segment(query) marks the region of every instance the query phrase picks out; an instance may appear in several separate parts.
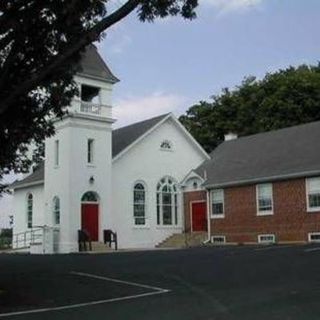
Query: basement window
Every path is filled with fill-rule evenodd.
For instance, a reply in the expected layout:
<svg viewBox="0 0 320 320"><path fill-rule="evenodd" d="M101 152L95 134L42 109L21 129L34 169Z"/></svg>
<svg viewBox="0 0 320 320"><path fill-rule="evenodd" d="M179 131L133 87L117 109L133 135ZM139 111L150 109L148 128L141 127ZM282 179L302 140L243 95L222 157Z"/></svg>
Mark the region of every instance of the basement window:
<svg viewBox="0 0 320 320"><path fill-rule="evenodd" d="M320 232L312 232L314 233L309 233L308 236L308 241L311 242L318 242L316 243L320 242Z"/></svg>
<svg viewBox="0 0 320 320"><path fill-rule="evenodd" d="M273 234L260 234L262 235L258 235L258 243L265 244L271 244L275 243L275 235Z"/></svg>
<svg viewBox="0 0 320 320"><path fill-rule="evenodd" d="M222 235L215 235L211 237L211 242L214 244L225 244L226 242L226 237Z"/></svg>
<svg viewBox="0 0 320 320"><path fill-rule="evenodd" d="M81 88L81 101L96 104L100 104L100 88L86 85L82 85Z"/></svg>

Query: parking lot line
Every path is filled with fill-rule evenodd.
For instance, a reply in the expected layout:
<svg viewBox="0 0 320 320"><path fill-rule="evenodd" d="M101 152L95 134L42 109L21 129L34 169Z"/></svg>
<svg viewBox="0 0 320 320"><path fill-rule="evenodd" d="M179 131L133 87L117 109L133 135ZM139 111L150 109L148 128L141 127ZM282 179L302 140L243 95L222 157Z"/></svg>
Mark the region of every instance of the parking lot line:
<svg viewBox="0 0 320 320"><path fill-rule="evenodd" d="M314 248L310 248L303 250L306 252L320 251L320 247L316 247Z"/></svg>
<svg viewBox="0 0 320 320"><path fill-rule="evenodd" d="M105 277L79 272L72 271L71 274L91 278L98 279L106 281L124 284L152 290L154 291L150 292L139 294L120 297L107 299L103 300L91 301L82 303L46 308L34 309L14 312L2 313L0 314L0 318L16 316L31 314L47 312L54 311L58 311L78 308L96 305L109 303L121 301L130 300L136 299L149 296L157 295L169 292L170 290L138 283L126 281Z"/></svg>
<svg viewBox="0 0 320 320"><path fill-rule="evenodd" d="M91 274L81 272L71 271L70 274L86 277L91 278L107 281L111 282L124 284L139 287L149 289L157 291L165 292L169 292L170 290L157 287L143 284L127 281L117 279L101 276L99 276Z"/></svg>

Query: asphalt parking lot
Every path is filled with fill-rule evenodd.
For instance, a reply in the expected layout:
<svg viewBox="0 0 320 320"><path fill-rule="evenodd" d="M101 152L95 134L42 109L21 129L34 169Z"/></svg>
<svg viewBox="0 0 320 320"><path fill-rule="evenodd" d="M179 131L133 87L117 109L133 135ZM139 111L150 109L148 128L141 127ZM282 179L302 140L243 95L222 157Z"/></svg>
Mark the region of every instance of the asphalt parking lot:
<svg viewBox="0 0 320 320"><path fill-rule="evenodd" d="M162 319L210 320L239 319L320 319L320 246L308 246L232 247L210 247L179 250L133 252L92 255L58 255L54 256L0 255L0 319L44 319L48 320L75 319L79 320L126 319Z"/></svg>

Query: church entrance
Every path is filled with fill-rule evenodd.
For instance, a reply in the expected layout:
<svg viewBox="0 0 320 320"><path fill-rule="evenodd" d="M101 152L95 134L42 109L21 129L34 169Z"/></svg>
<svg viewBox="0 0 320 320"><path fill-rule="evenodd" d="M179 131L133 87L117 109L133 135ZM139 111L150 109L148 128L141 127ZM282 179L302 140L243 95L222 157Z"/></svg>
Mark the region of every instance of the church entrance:
<svg viewBox="0 0 320 320"><path fill-rule="evenodd" d="M91 241L98 241L99 237L99 205L98 196L95 192L89 191L84 194L81 200L81 229L86 231L89 234Z"/></svg>

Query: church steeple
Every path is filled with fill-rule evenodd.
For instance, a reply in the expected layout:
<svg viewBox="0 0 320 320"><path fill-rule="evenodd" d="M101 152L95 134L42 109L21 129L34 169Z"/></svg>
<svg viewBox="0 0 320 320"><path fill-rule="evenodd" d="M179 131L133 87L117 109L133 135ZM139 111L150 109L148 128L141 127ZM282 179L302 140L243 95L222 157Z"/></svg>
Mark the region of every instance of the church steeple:
<svg viewBox="0 0 320 320"><path fill-rule="evenodd" d="M85 50L77 75L73 78L79 88L79 96L74 98L66 116L61 119L55 119L56 134L46 140L45 180L46 218L46 225L54 225L52 210L52 199L59 199L60 207L59 244L58 252L70 252L78 250L77 242L78 230L92 228L92 241L102 240L102 230L110 228L111 218L111 199L112 125L114 121L112 117L112 87L119 80L115 77L99 55L95 47L91 45ZM93 204L89 207L87 202L82 201L84 194L96 194L94 218L91 211Z"/></svg>

